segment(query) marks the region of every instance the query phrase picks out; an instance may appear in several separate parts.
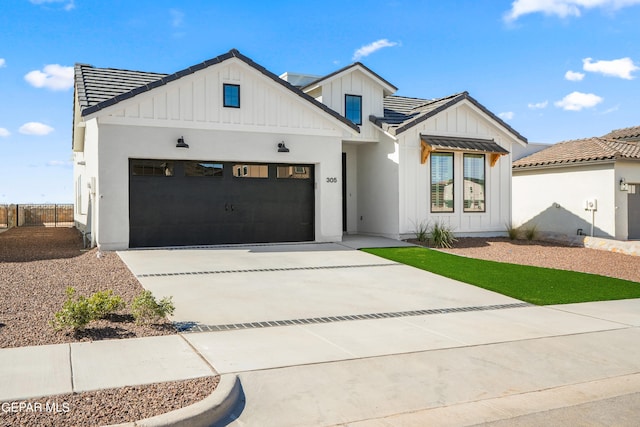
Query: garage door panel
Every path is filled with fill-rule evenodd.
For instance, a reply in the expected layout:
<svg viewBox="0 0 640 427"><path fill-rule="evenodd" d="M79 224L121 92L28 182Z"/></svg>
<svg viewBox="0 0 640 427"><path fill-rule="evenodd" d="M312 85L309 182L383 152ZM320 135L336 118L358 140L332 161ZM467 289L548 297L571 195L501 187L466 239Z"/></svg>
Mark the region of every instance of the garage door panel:
<svg viewBox="0 0 640 427"><path fill-rule="evenodd" d="M268 178L264 178L267 170L264 165L248 165L237 163L200 163L177 161L143 161L153 165L151 169L141 167L138 160L130 160L130 247L172 246L187 245L308 241L314 240L314 194L313 165L286 166L293 176L297 173L305 179L286 179L276 178L277 165L268 165ZM165 163L170 163L172 168L169 177L158 172ZM210 176L193 176L204 172ZM237 177L238 173L247 173L245 177ZM143 174L149 171L155 175L149 176Z"/></svg>

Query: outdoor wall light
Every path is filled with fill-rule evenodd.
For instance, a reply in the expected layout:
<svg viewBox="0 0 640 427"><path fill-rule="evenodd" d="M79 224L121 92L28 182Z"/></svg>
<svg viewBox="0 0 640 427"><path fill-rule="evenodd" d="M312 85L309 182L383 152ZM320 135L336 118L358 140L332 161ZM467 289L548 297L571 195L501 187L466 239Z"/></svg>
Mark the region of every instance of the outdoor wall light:
<svg viewBox="0 0 640 427"><path fill-rule="evenodd" d="M177 139L177 142L176 147L179 148L189 148L189 145L185 143L183 136L181 136L181 137Z"/></svg>
<svg viewBox="0 0 640 427"><path fill-rule="evenodd" d="M628 191L628 185L625 179L626 178L621 178L619 183L620 185L620 191Z"/></svg>
<svg viewBox="0 0 640 427"><path fill-rule="evenodd" d="M278 149L277 151L282 153L286 153L290 151L286 146L283 140L282 142L278 143Z"/></svg>

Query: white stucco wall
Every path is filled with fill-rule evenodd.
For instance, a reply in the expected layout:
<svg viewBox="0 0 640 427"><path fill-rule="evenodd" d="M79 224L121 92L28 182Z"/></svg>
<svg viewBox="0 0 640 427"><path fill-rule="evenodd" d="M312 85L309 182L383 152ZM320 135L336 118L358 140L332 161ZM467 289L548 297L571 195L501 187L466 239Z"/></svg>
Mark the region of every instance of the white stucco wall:
<svg viewBox="0 0 640 427"><path fill-rule="evenodd" d="M501 156L494 167L490 167L490 154L485 154L485 178L486 182L485 195L486 212L463 212L463 152L454 151L454 213L430 213L430 158L425 164L421 164L420 134L492 139L502 147L509 151L517 141L469 102L463 101L457 105L431 118L400 135L399 139L400 145L400 233L407 238L414 235L418 225L439 221L447 225L459 236L488 235L499 235L505 232L505 225L511 222L511 154Z"/></svg>
<svg viewBox="0 0 640 427"><path fill-rule="evenodd" d="M591 232L592 218L591 212L585 210L585 201L589 199L597 199L597 210L594 215L594 237L616 237L616 215L618 204L616 200L617 191L613 163L557 168L522 170L514 169L513 174L513 226L527 228L536 226L539 231L575 237L579 228L589 236Z"/></svg>

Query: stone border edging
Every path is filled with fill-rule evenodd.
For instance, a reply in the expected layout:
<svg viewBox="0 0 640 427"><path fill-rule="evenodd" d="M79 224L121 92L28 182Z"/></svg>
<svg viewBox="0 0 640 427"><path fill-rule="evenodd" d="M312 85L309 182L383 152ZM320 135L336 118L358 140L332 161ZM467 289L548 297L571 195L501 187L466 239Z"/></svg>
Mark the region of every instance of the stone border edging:
<svg viewBox="0 0 640 427"><path fill-rule="evenodd" d="M221 376L219 384L211 394L202 400L186 407L152 417L132 422L113 425L107 427L167 427L171 426L182 427L204 427L213 425L228 416L231 411L236 405L241 395L241 386L239 378L234 374L226 374Z"/></svg>

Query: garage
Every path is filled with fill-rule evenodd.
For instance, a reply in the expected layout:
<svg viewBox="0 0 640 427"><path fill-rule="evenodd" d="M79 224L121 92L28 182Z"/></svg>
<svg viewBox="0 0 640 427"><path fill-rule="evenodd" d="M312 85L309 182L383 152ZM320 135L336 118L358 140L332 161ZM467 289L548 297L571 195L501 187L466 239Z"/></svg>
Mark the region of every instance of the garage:
<svg viewBox="0 0 640 427"><path fill-rule="evenodd" d="M129 201L130 247L186 246L199 245L310 241L314 241L314 166L306 164L275 164L238 162L143 159L129 159Z"/></svg>

